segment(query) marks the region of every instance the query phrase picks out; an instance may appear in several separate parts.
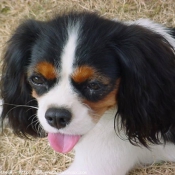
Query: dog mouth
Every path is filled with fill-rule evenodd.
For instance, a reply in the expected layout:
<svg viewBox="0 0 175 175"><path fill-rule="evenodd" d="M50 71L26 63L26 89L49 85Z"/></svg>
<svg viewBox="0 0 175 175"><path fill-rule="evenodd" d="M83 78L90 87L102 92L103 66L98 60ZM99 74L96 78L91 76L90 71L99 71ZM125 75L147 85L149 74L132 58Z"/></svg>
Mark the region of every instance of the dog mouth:
<svg viewBox="0 0 175 175"><path fill-rule="evenodd" d="M48 133L48 140L50 144L51 147L56 151L62 153L66 153L71 151L78 142L80 140L81 136L79 135L70 135L58 133Z"/></svg>

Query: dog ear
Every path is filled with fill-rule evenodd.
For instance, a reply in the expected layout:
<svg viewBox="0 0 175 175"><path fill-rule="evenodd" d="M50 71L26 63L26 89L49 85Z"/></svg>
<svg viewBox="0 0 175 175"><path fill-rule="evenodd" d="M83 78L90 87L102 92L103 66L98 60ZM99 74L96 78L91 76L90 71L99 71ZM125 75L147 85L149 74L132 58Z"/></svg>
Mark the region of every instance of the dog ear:
<svg viewBox="0 0 175 175"><path fill-rule="evenodd" d="M164 37L159 34L136 25L132 25L127 27L120 32L113 38L113 42L115 42L115 51L121 67L121 80L117 98L118 104L118 113L121 117L118 122L121 123L122 127L125 127L126 133L131 143L136 144L140 143L145 146L147 146L148 142L159 144L162 138L165 142L169 139L173 139L167 134L170 129L173 130L175 126L175 58L174 49ZM175 134L173 136L175 139Z"/></svg>
<svg viewBox="0 0 175 175"><path fill-rule="evenodd" d="M37 131L39 126L38 125L38 121L36 117L37 103L35 99L31 95L31 89L27 81L27 67L30 62L31 50L38 35L39 31L39 22L34 21L30 20L24 23L18 27L9 41L4 57L3 62L2 74L1 87L1 94L3 101L3 110L1 115L2 119L8 118L9 123L14 131L14 133L20 136L25 136L29 135L36 136L38 135Z"/></svg>

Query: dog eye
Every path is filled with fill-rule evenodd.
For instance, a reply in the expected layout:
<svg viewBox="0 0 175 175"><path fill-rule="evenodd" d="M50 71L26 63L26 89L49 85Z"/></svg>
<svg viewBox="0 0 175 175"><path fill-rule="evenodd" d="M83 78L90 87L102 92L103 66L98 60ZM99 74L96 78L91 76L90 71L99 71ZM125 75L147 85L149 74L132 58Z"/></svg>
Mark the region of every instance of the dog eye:
<svg viewBox="0 0 175 175"><path fill-rule="evenodd" d="M43 82L45 82L43 78L39 76L33 76L31 79L32 83L37 85L41 85L45 83Z"/></svg>
<svg viewBox="0 0 175 175"><path fill-rule="evenodd" d="M95 91L100 89L101 87L99 83L95 82L91 82L88 84L88 88L92 90L96 90Z"/></svg>

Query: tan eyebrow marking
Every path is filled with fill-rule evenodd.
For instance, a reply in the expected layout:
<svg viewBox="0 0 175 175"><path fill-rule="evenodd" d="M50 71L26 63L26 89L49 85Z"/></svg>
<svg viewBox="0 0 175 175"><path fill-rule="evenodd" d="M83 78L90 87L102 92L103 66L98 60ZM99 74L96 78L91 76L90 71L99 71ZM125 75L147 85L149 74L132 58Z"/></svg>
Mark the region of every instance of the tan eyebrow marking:
<svg viewBox="0 0 175 175"><path fill-rule="evenodd" d="M38 63L35 69L36 72L41 74L42 75L47 79L55 79L57 75L56 76L56 71L54 66L50 63L45 61Z"/></svg>
<svg viewBox="0 0 175 175"><path fill-rule="evenodd" d="M95 71L92 67L88 66L81 66L77 68L74 72L72 76L73 80L78 83L81 83L93 77L95 73Z"/></svg>

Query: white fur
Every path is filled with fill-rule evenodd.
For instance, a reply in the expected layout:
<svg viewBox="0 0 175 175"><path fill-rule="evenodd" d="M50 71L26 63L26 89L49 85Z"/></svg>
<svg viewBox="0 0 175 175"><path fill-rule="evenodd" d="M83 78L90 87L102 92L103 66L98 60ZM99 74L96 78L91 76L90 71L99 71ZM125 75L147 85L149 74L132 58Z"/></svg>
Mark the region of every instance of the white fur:
<svg viewBox="0 0 175 175"><path fill-rule="evenodd" d="M61 56L61 65L62 73L61 71L62 79L63 80L65 81L65 79L68 80L69 76L72 74L73 70L73 63L75 59L75 52L78 40L79 34L78 36L79 30L79 23L75 24L69 24L67 31L68 35L68 38L66 43L63 49Z"/></svg>
<svg viewBox="0 0 175 175"><path fill-rule="evenodd" d="M139 20L132 22L129 23L132 24L132 23L138 25L140 25L153 31L159 33L157 34L161 34L170 44L175 50L175 39L171 37L173 36L170 35L170 30L163 26L163 25L156 23L155 23L152 21L148 19L139 19Z"/></svg>
<svg viewBox="0 0 175 175"><path fill-rule="evenodd" d="M135 21L131 21L123 22L127 25L133 25L131 24L138 25L139 25L155 32L161 35L168 41L171 46L175 49L175 39L171 37L173 36L169 35L171 34L171 31L167 28L160 24L154 22L148 19L141 18L141 19ZM115 17L114 21L118 21L117 17L116 19Z"/></svg>
<svg viewBox="0 0 175 175"><path fill-rule="evenodd" d="M167 144L165 147L162 145L154 145L150 146L151 150L143 147L138 147L134 146L128 141L122 130L118 138L114 130L114 116L117 109L113 109L106 112L94 128L81 139L75 148L76 153L75 155L75 159L72 165L65 172L60 174L70 175L75 172L88 175L124 175L132 168L136 165L143 164L150 164L154 162L158 162L162 160L167 161L175 161L175 146L171 144Z"/></svg>
<svg viewBox="0 0 175 175"><path fill-rule="evenodd" d="M127 139L123 131L117 134L114 129L114 119L117 109L113 108L105 113L97 124L94 123L89 115L89 111L88 107L81 103L76 94L71 88L69 78L73 71L73 63L75 59L75 50L78 42L79 24L71 24L68 28L68 38L63 50L61 57L61 72L59 72L61 78L56 86L51 89L48 93L37 99L39 105L38 116L41 124L47 132L59 132L58 130L50 126L45 119L45 112L51 107L66 107L72 110L73 118L71 122L66 128L59 131L66 134L74 134L83 135L82 137L75 147L75 159L72 165L64 172L60 175L70 175L74 174L78 175L124 175L135 166L141 164L150 164L154 162L165 161L175 161L175 146L169 142L165 145L150 145L150 149L145 148L132 145ZM148 20L142 20L135 21L134 23L155 31L164 36L175 49L175 40L167 33L168 31L163 27ZM131 25L131 22L126 24Z"/></svg>

